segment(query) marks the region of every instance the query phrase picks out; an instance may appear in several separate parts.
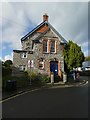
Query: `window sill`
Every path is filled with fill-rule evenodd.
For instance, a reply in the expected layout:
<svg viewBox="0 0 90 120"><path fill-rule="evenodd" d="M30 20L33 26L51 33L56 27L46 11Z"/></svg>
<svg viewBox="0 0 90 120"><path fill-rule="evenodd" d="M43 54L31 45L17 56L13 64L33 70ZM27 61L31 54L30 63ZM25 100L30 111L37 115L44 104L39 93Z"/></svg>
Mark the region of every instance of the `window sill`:
<svg viewBox="0 0 90 120"><path fill-rule="evenodd" d="M41 70L46 70L43 68L38 68Z"/></svg>
<svg viewBox="0 0 90 120"><path fill-rule="evenodd" d="M23 59L28 58L26 57L24 58L20 58Z"/></svg>
<svg viewBox="0 0 90 120"><path fill-rule="evenodd" d="M56 54L56 52L50 52L50 54Z"/></svg>
<svg viewBox="0 0 90 120"><path fill-rule="evenodd" d="M43 52L43 54L50 54L47 52Z"/></svg>
<svg viewBox="0 0 90 120"><path fill-rule="evenodd" d="M58 54L55 52L51 52L49 53L42 53L45 54Z"/></svg>

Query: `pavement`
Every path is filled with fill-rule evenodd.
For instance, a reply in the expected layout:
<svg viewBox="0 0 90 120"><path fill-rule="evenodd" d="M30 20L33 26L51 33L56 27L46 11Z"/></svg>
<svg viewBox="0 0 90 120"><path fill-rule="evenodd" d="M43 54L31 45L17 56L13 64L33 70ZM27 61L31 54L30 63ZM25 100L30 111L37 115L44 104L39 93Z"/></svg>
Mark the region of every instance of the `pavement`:
<svg viewBox="0 0 90 120"><path fill-rule="evenodd" d="M75 80L64 83L61 81L60 82L51 84L52 83L47 83L47 85L39 87L33 87L29 85L29 86L21 88L17 88L17 90L11 91L3 91L2 94L2 100L0 97L0 101L2 101L13 96L24 93L25 92L32 91L36 89L41 89L46 88L50 89L51 88L60 88L73 87L77 87L81 85L87 84L88 82L88 77L80 77L82 78L78 81L73 81Z"/></svg>

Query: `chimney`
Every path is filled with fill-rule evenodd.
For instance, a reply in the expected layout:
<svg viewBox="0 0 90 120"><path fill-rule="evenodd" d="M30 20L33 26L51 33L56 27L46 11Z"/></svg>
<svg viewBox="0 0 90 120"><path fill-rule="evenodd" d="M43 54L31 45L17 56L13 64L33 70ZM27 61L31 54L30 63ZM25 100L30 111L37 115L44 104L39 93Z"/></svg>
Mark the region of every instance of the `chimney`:
<svg viewBox="0 0 90 120"><path fill-rule="evenodd" d="M48 21L48 17L50 17L45 13L43 16L43 21Z"/></svg>

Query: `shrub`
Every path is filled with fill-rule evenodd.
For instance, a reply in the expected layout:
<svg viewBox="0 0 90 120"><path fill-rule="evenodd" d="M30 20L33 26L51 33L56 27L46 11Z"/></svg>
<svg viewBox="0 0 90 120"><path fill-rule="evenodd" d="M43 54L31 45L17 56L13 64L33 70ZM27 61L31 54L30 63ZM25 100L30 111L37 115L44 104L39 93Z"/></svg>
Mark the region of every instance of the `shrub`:
<svg viewBox="0 0 90 120"><path fill-rule="evenodd" d="M39 75L36 71L32 72L33 71L27 71L28 73L29 81L31 78L31 84L35 86L40 85L42 84L41 75Z"/></svg>
<svg viewBox="0 0 90 120"><path fill-rule="evenodd" d="M17 84L17 87L24 87L29 85L30 84L30 80L29 80L28 76L23 75L21 76L11 76L10 75L2 77L2 88L5 89L6 87L7 80L15 80Z"/></svg>
<svg viewBox="0 0 90 120"><path fill-rule="evenodd" d="M22 75L24 76L18 77L16 79L17 83L17 87L24 87L30 85L30 81L28 77L29 76Z"/></svg>
<svg viewBox="0 0 90 120"><path fill-rule="evenodd" d="M50 82L50 77L45 74L36 73L38 72L34 71L34 72L28 71L29 80L30 78L31 80L31 84L34 85L44 85L46 83Z"/></svg>
<svg viewBox="0 0 90 120"><path fill-rule="evenodd" d="M2 67L2 76L4 76L11 75L12 72L12 68L10 67Z"/></svg>
<svg viewBox="0 0 90 120"><path fill-rule="evenodd" d="M42 75L42 82L45 83L49 83L50 81L50 77L46 75Z"/></svg>
<svg viewBox="0 0 90 120"><path fill-rule="evenodd" d="M61 76L55 75L54 78L54 82L58 82L62 80L60 77Z"/></svg>
<svg viewBox="0 0 90 120"><path fill-rule="evenodd" d="M24 71L24 75L27 76L28 76L28 72L26 71Z"/></svg>

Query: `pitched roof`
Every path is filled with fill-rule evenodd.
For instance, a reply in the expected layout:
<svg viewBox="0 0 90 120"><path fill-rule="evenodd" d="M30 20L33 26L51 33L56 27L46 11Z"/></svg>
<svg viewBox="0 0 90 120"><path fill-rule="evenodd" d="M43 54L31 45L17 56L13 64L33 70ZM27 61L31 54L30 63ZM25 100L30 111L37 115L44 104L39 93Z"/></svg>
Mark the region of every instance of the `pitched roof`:
<svg viewBox="0 0 90 120"><path fill-rule="evenodd" d="M27 52L27 50L13 50L13 52Z"/></svg>
<svg viewBox="0 0 90 120"><path fill-rule="evenodd" d="M57 32L55 28L47 21L46 20L44 21L31 31L23 37L22 36L21 41L23 41L37 30L45 24L47 24L49 27L50 28L54 31L57 35L58 36L60 37L63 43L68 43L62 36L59 32ZM43 35L43 33L42 33L37 37L41 37L39 36ZM44 34L45 33L46 32L45 30Z"/></svg>
<svg viewBox="0 0 90 120"><path fill-rule="evenodd" d="M35 28L23 37L22 36L21 41L25 40L25 38L26 38L36 31L36 30L45 24L45 21L44 21Z"/></svg>
<svg viewBox="0 0 90 120"><path fill-rule="evenodd" d="M67 42L57 30L56 32L56 30L49 22L48 24L53 31L61 38L62 42L67 43Z"/></svg>

